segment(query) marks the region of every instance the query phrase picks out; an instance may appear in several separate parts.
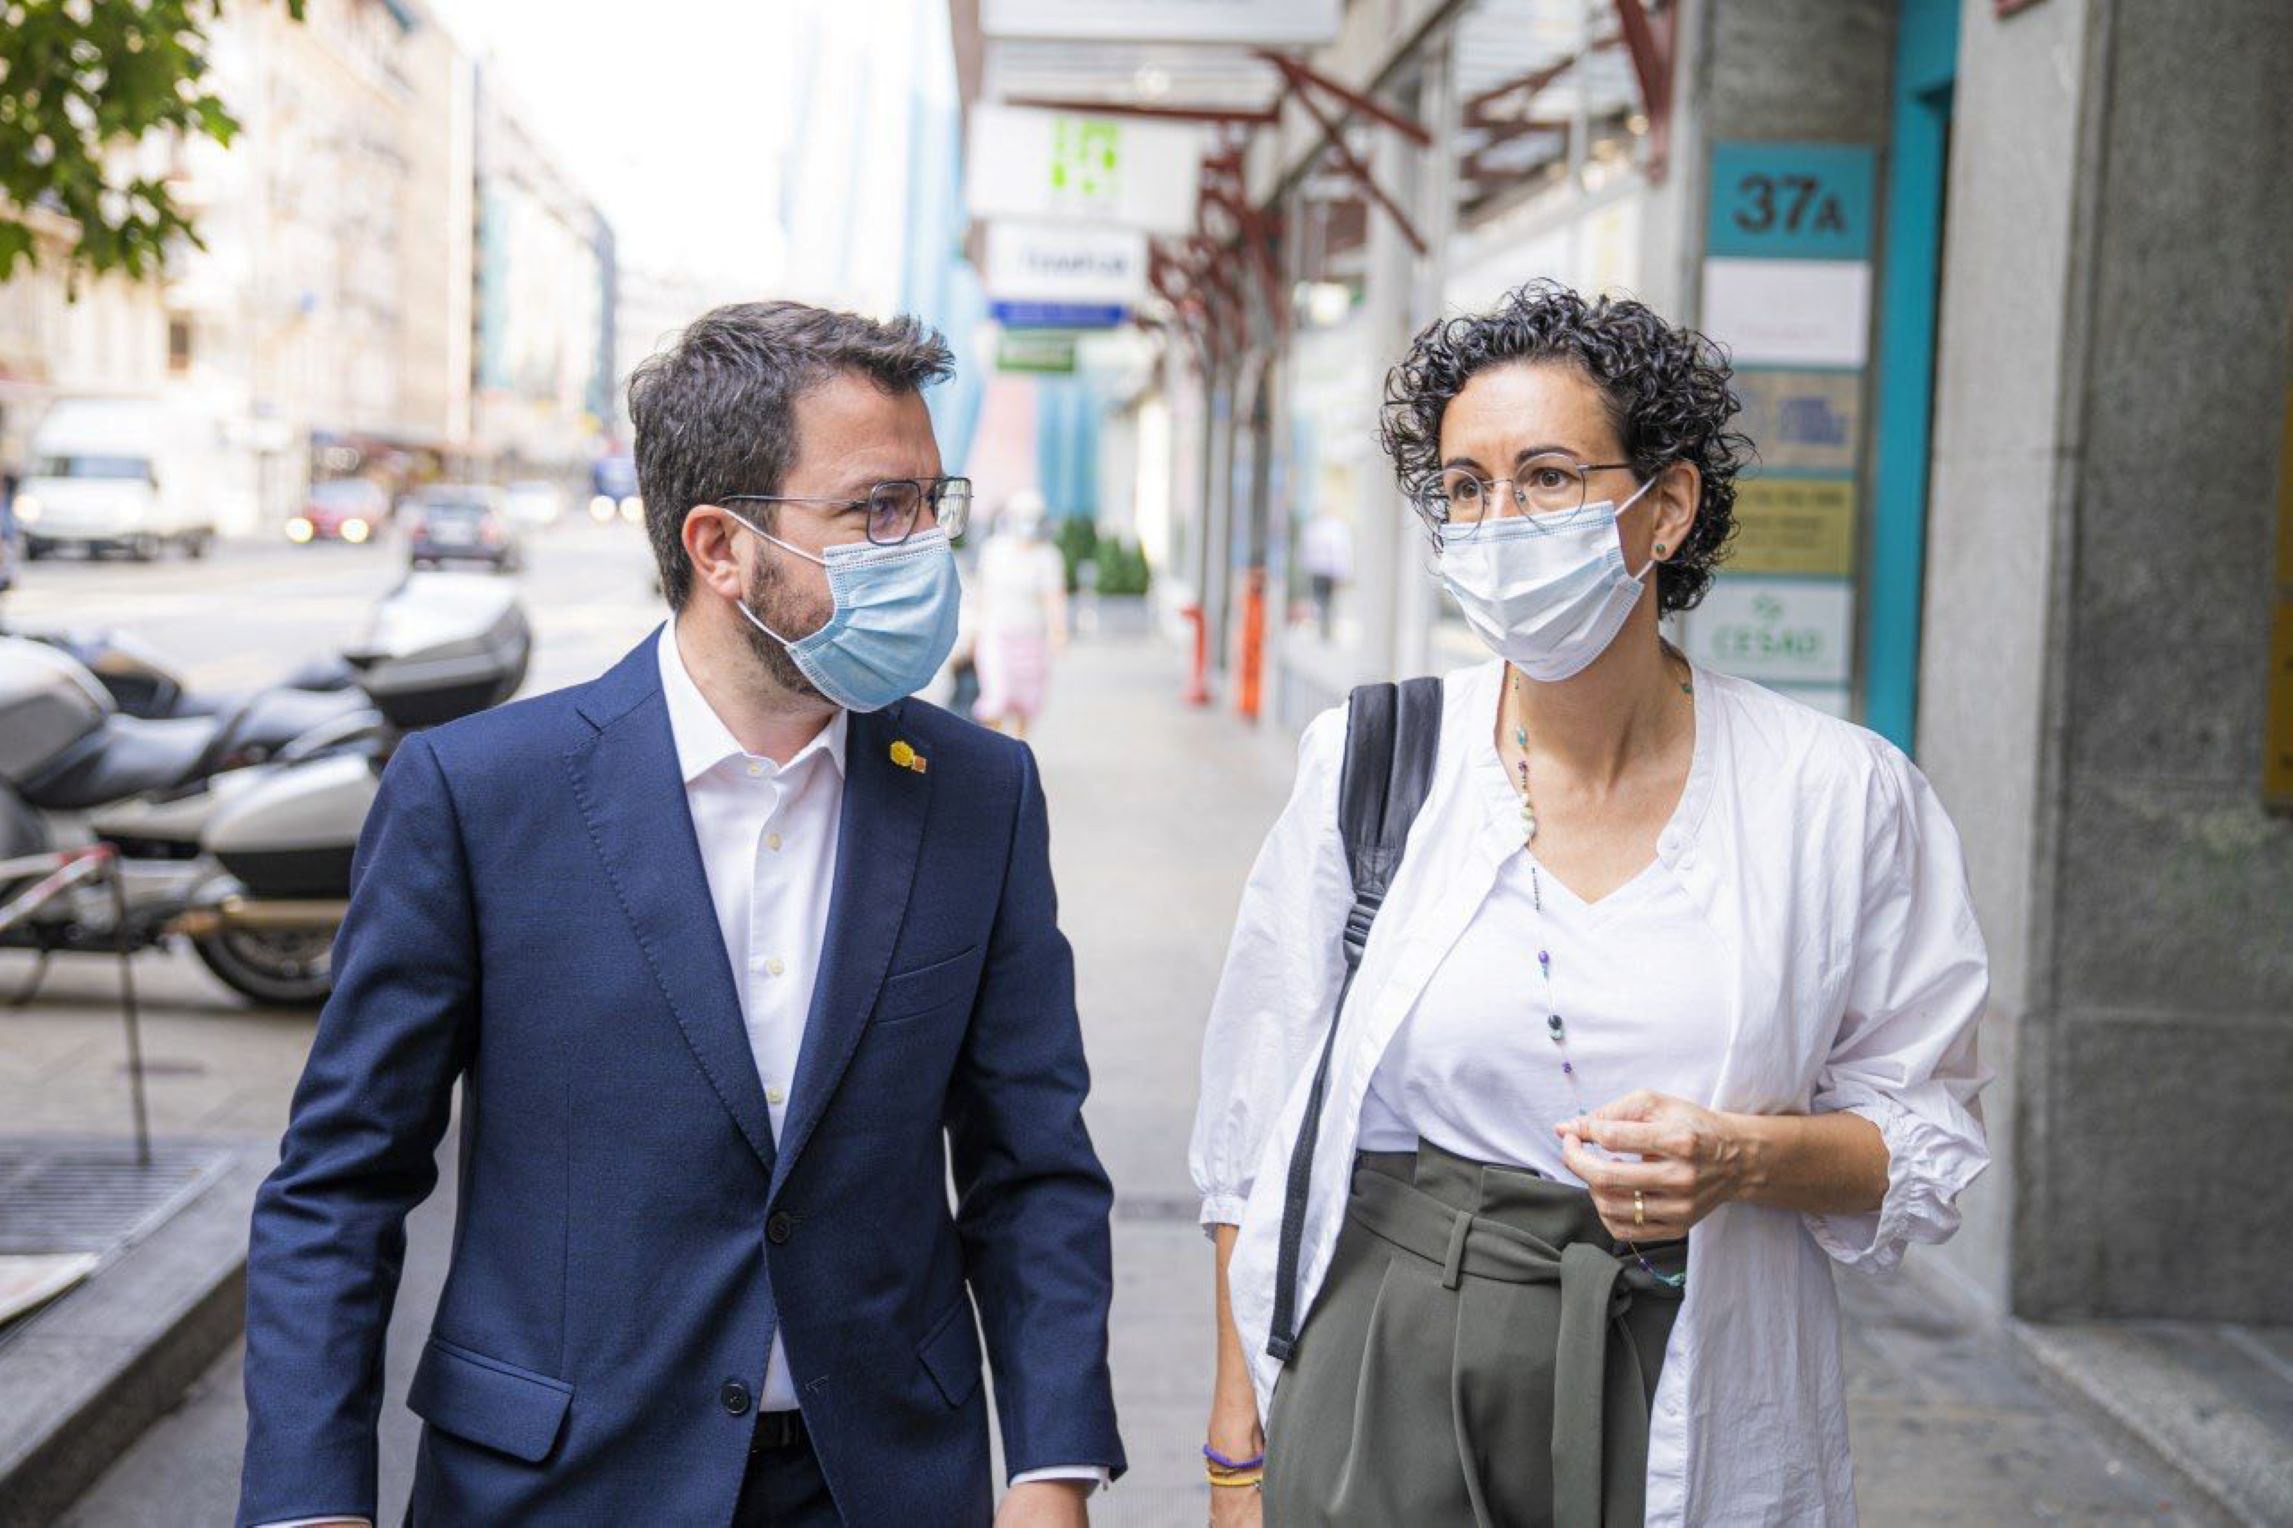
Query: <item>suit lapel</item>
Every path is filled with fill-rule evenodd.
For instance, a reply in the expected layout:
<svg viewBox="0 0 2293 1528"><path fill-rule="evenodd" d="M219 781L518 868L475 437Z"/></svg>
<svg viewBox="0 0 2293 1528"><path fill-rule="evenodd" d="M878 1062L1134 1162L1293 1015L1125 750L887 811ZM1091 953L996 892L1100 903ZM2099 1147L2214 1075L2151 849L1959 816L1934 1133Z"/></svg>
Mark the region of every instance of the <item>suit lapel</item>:
<svg viewBox="0 0 2293 1528"><path fill-rule="evenodd" d="M805 1030L773 1186L776 1196L827 1105L856 1048L885 976L912 889L933 778L891 762L891 746L899 737L900 706L884 712L851 715L847 740L846 779L822 967Z"/></svg>
<svg viewBox="0 0 2293 1528"><path fill-rule="evenodd" d="M732 972L708 888L659 680L655 635L589 688L579 708L599 730L566 757L579 806L605 872L673 1019L725 1108L769 1174L776 1156L769 1115Z"/></svg>

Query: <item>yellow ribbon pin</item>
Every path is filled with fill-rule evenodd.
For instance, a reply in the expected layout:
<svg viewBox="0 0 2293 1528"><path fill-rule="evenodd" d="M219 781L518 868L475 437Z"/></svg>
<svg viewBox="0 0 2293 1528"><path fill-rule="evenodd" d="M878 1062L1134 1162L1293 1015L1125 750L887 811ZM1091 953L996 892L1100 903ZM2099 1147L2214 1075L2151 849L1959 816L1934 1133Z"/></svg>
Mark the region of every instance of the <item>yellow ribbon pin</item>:
<svg viewBox="0 0 2293 1528"><path fill-rule="evenodd" d="M896 766L918 773L924 773L928 763L908 742L902 740L891 743L889 753L890 759Z"/></svg>

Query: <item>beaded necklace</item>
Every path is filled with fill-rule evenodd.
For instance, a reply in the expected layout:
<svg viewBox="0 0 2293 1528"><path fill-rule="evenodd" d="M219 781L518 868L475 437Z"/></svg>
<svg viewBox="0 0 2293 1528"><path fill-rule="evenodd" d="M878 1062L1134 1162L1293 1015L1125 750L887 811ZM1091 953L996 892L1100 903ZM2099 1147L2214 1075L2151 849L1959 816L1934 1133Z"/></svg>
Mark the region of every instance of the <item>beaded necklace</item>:
<svg viewBox="0 0 2293 1528"><path fill-rule="evenodd" d="M1548 948L1540 948L1537 955L1548 1036L1557 1051L1579 1118L1589 1114L1567 1041L1567 1027L1554 998L1551 954ZM1517 768L1525 851L1532 848L1539 827L1533 800L1519 673L1510 674L1515 713L1513 739L1520 756ZM1684 1286L1685 1274L1666 1274L1656 1269L1633 1241L1623 1242L1644 1272L1664 1285L1675 1288ZM1529 859L1533 909L1543 923L1541 871L1532 853ZM1693 695L1692 678L1681 685L1684 692Z"/></svg>

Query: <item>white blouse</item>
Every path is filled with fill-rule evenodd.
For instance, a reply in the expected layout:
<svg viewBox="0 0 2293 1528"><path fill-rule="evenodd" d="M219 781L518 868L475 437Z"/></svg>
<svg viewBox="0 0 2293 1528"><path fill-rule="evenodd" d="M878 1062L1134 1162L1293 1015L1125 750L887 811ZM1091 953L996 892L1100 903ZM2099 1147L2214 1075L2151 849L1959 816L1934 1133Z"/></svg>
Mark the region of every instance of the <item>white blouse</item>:
<svg viewBox="0 0 2293 1528"><path fill-rule="evenodd" d="M1494 887L1389 1043L1364 1100L1358 1146L1364 1151L1411 1151L1421 1137L1469 1159L1529 1168L1563 1182L1579 1182L1564 1160L1555 1124L1640 1088L1709 1105L1729 1039L1716 979L1722 955L1700 910L1674 872L1660 861L1589 905L1541 866L1532 885L1532 857L1525 849L1504 862ZM1513 793L1491 748L1484 772L1496 787ZM1555 1011L1565 1018L1565 1048L1551 1040L1546 1017ZM1537 962L1539 952L1551 955L1551 1007Z"/></svg>
<svg viewBox="0 0 2293 1528"><path fill-rule="evenodd" d="M1724 1031L1716 1071L1688 1094L1721 1111L1756 1113L1856 1112L1874 1121L1890 1149L1890 1188L1876 1213L1814 1217L1741 1202L1721 1207L1691 1231L1686 1299L1670 1340L1650 1428L1648 1523L1854 1523L1836 1301L1825 1257L1878 1272L1894 1268L1911 1241L1941 1242L1957 1228L1956 1197L1987 1164L1974 1037L1987 994L1987 966L1954 831L1923 776L1886 741L1744 681L1697 669L1698 759L1649 873L1675 882L1704 924L1705 994ZM1302 741L1296 787L1251 873L1208 1027L1191 1160L1205 1224L1240 1225L1230 1270L1233 1306L1264 1410L1281 1373L1266 1348L1286 1167L1342 972L1339 934L1352 896L1335 815L1346 722L1341 707L1315 720ZM1368 1095L1396 1037L1522 856L1518 807L1492 750L1502 666L1492 661L1448 675L1435 776L1344 1010L1314 1162L1300 1265L1302 1320L1331 1261ZM1644 1082L1606 1075L1584 1078L1589 1105ZM1542 1083L1527 1086L1484 1101L1517 1110ZM1486 1117L1477 1103L1443 1100L1461 1119ZM1556 949L1555 999L1568 1002Z"/></svg>

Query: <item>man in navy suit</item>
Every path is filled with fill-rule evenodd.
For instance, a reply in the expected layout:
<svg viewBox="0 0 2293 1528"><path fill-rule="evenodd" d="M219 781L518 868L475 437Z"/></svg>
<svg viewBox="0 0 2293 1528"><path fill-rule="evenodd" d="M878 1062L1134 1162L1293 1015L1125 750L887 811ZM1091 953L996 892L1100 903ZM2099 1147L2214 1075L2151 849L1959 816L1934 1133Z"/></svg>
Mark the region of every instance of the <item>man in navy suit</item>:
<svg viewBox="0 0 2293 1528"><path fill-rule="evenodd" d="M405 739L361 839L335 976L276 1169L257 1198L249 1265L243 1525L372 1521L384 1342L411 1208L430 1191L455 1081L463 1085L458 1213L449 1278L408 1401L425 1420L409 1518L427 1524L1083 1524L1088 1492L1123 1469L1107 1371L1110 1188L1080 1119L1087 1076L1048 862L1045 804L1029 751L912 699L953 641L956 584L948 540L968 507L969 484L944 475L921 389L952 371L946 347L922 327L773 302L715 310L639 371L630 399L650 539L674 618L600 679ZM984 1328L1011 1488L994 1508L979 1332Z"/></svg>

